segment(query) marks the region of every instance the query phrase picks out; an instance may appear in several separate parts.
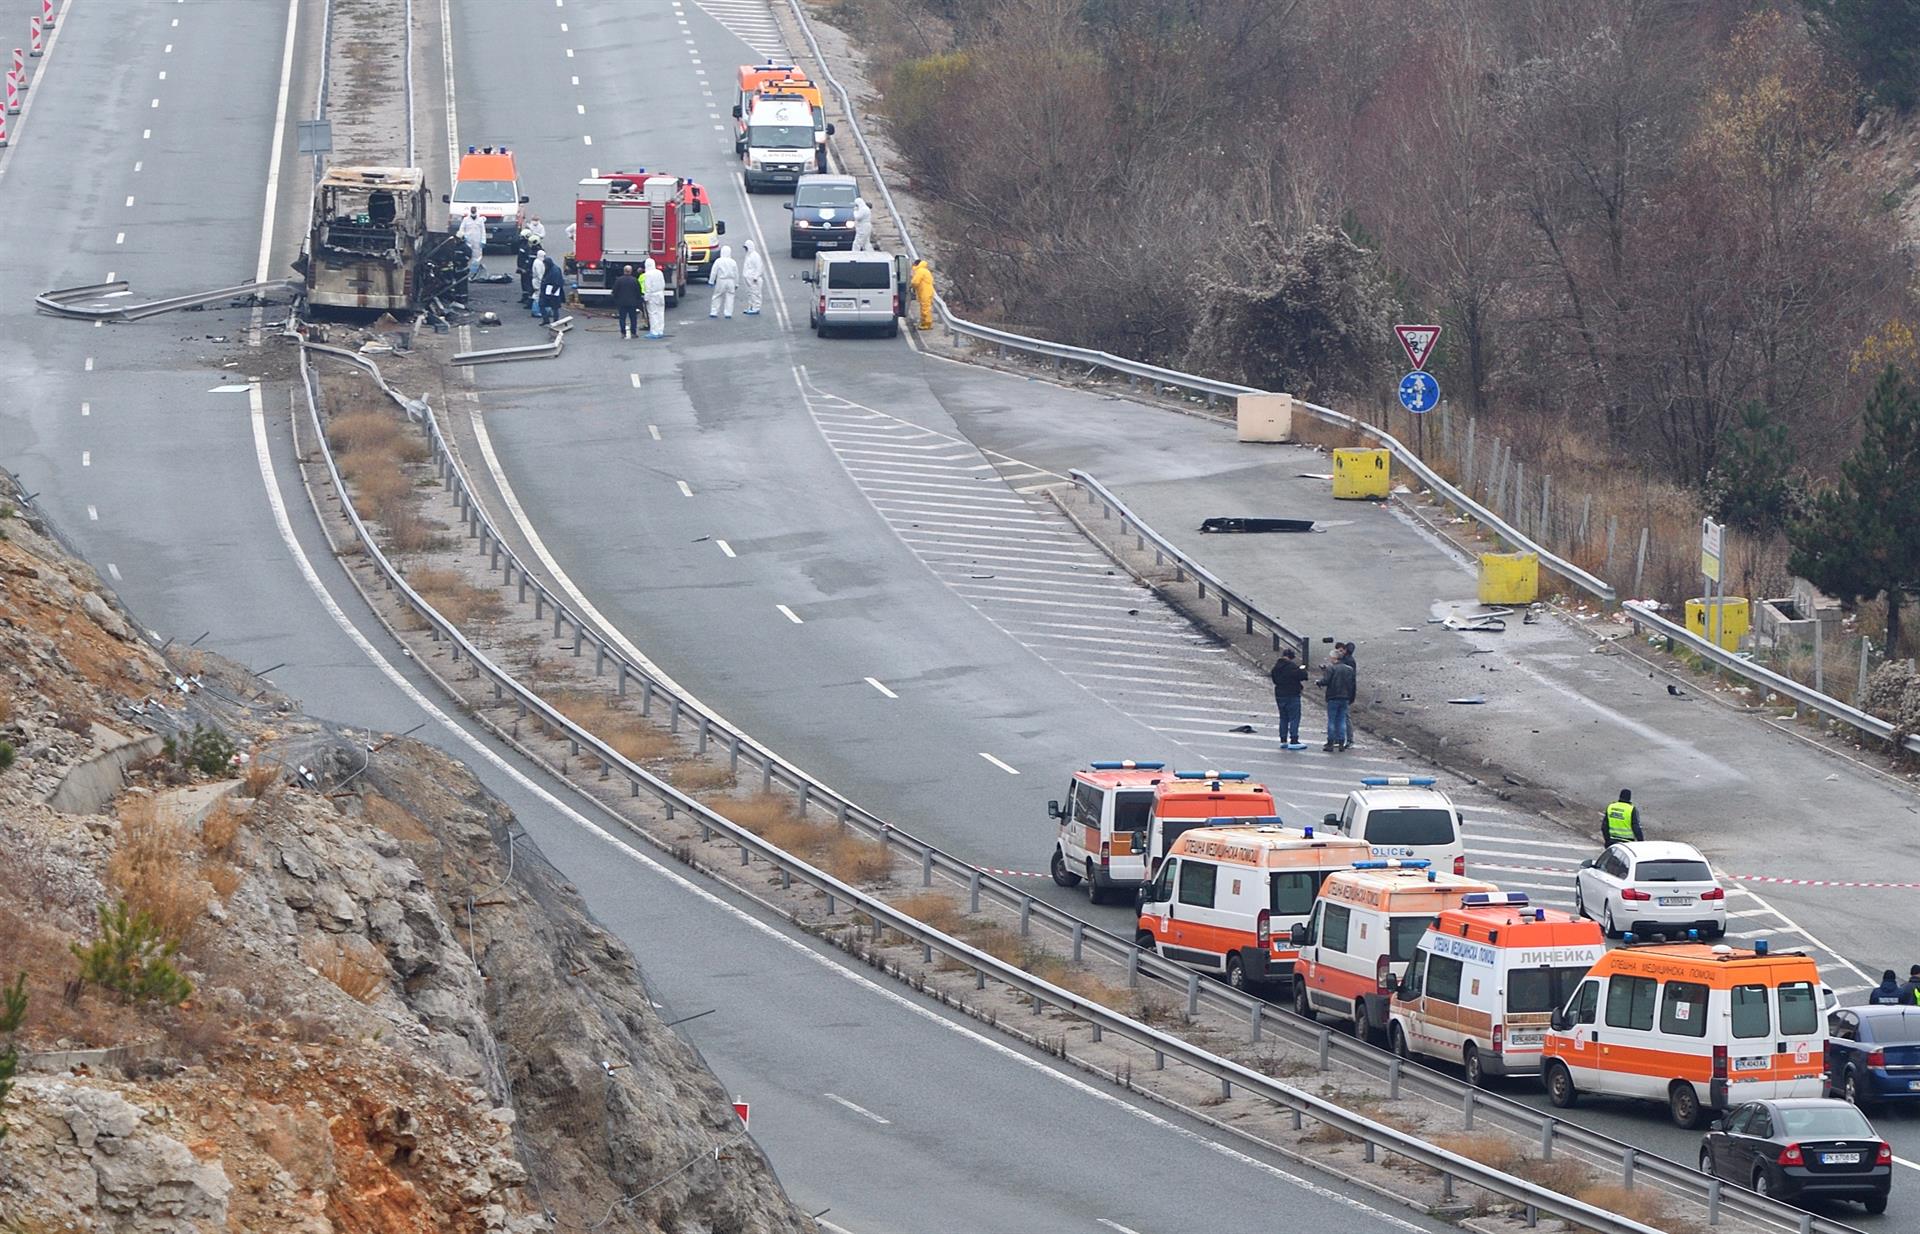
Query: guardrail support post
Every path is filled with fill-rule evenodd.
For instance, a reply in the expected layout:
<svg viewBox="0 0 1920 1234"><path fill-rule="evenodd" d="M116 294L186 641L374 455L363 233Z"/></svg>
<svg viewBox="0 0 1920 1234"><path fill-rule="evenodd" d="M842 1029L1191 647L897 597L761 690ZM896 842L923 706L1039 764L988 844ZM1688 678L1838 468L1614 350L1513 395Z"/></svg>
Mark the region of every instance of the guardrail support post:
<svg viewBox="0 0 1920 1234"><path fill-rule="evenodd" d="M1154 1069L1157 1071L1164 1070L1165 1066L1165 1055L1163 1050L1155 1049L1154 1053L1155 1059L1155 1064Z"/></svg>
<svg viewBox="0 0 1920 1234"><path fill-rule="evenodd" d="M1716 1226L1719 1222L1719 1211L1721 1199L1721 1180L1713 1178L1708 1181L1707 1194L1707 1221L1710 1226Z"/></svg>
<svg viewBox="0 0 1920 1234"><path fill-rule="evenodd" d="M527 598L528 578L523 570L519 575L517 581L517 603L524 604Z"/></svg>
<svg viewBox="0 0 1920 1234"><path fill-rule="evenodd" d="M1555 1120L1549 1119L1542 1124L1540 1140L1540 1152L1542 1161L1551 1161L1556 1134L1557 1124Z"/></svg>
<svg viewBox="0 0 1920 1234"><path fill-rule="evenodd" d="M1231 1098L1232 1094L1231 1085L1231 1081L1224 1077L1220 1080L1221 1086L1221 1096L1223 1100Z"/></svg>
<svg viewBox="0 0 1920 1234"><path fill-rule="evenodd" d="M677 734L679 731L682 706L681 700L676 696L672 701L670 712L670 732Z"/></svg>
<svg viewBox="0 0 1920 1234"><path fill-rule="evenodd" d="M803 779L798 785L798 793L797 810L804 817L809 805L811 790L810 782Z"/></svg>
<svg viewBox="0 0 1920 1234"><path fill-rule="evenodd" d="M976 991L984 991L986 979L985 970L976 970L975 975L976 987Z"/></svg>
<svg viewBox="0 0 1920 1234"><path fill-rule="evenodd" d="M703 819L700 824L701 838L703 843L710 842L712 835L712 829Z"/></svg>
<svg viewBox="0 0 1920 1234"><path fill-rule="evenodd" d="M921 874L923 887L931 887L933 871L933 851L930 847L922 854L922 867Z"/></svg>
<svg viewBox="0 0 1920 1234"><path fill-rule="evenodd" d="M1037 1016L1042 1015L1044 1009L1042 1000L1040 995L1037 993L1032 997L1033 1009L1033 1013Z"/></svg>
<svg viewBox="0 0 1920 1234"><path fill-rule="evenodd" d="M1622 1150L1621 1158L1622 1174L1622 1186L1629 1189L1633 1186L1637 1153L1633 1147L1628 1147Z"/></svg>
<svg viewBox="0 0 1920 1234"><path fill-rule="evenodd" d="M1097 1021L1091 1023L1092 1035L1092 1041L1097 1044L1101 1042L1103 1037L1103 1028Z"/></svg>
<svg viewBox="0 0 1920 1234"><path fill-rule="evenodd" d="M766 794L771 793L773 777L773 763L771 754L763 755L761 793Z"/></svg>
<svg viewBox="0 0 1920 1234"><path fill-rule="evenodd" d="M1328 1028L1322 1027L1319 1031L1317 1046L1317 1064L1318 1070L1324 1072L1329 1068L1329 1061L1331 1033Z"/></svg>
<svg viewBox="0 0 1920 1234"><path fill-rule="evenodd" d="M642 682L641 713L643 717L650 716L653 699L654 688L651 680L643 678Z"/></svg>
<svg viewBox="0 0 1920 1234"><path fill-rule="evenodd" d="M983 874L976 868L971 874L969 884L969 914L977 914L980 910L980 894Z"/></svg>
<svg viewBox="0 0 1920 1234"><path fill-rule="evenodd" d="M1200 982L1200 974L1196 971L1189 971L1188 976L1187 1005L1187 1015L1190 1019L1197 1016Z"/></svg>
<svg viewBox="0 0 1920 1234"><path fill-rule="evenodd" d="M923 964L932 964L932 947L930 943L923 943Z"/></svg>
<svg viewBox="0 0 1920 1234"><path fill-rule="evenodd" d="M534 593L535 619L539 621L544 615L544 593L537 587ZM523 581L522 592L522 599L524 602L524 585Z"/></svg>
<svg viewBox="0 0 1920 1234"><path fill-rule="evenodd" d="M740 758L741 742L740 736L736 733L729 735L729 771L737 776Z"/></svg>
<svg viewBox="0 0 1920 1234"><path fill-rule="evenodd" d="M1396 1100L1400 1098L1400 1088L1403 1060L1396 1056L1389 1060L1388 1070L1389 1098Z"/></svg>
<svg viewBox="0 0 1920 1234"><path fill-rule="evenodd" d="M1530 1229L1537 1228L1538 1222L1538 1210L1536 1206L1530 1204L1525 1207L1525 1215L1524 1228Z"/></svg>
<svg viewBox="0 0 1920 1234"><path fill-rule="evenodd" d="M604 672L604 666L606 650L603 644L596 640L595 645L596 651L594 673L597 678Z"/></svg>
<svg viewBox="0 0 1920 1234"><path fill-rule="evenodd" d="M1075 920L1072 930L1072 960L1076 963L1081 962L1085 925L1083 921Z"/></svg>
<svg viewBox="0 0 1920 1234"><path fill-rule="evenodd" d="M1129 952L1126 966L1127 984L1128 988L1136 988L1138 984L1139 960L1139 950L1135 948Z"/></svg>
<svg viewBox="0 0 1920 1234"><path fill-rule="evenodd" d="M702 714L698 727L696 745L696 753L703 755L707 752L709 737L709 731L711 722L710 717Z"/></svg>
<svg viewBox="0 0 1920 1234"><path fill-rule="evenodd" d="M1465 1092L1462 1104L1463 1129L1472 1129L1477 1097L1475 1090L1468 1088Z"/></svg>
<svg viewBox="0 0 1920 1234"><path fill-rule="evenodd" d="M1376 1151L1375 1144L1370 1140L1363 1140L1363 1158L1365 1162L1371 1163L1375 1161Z"/></svg>
<svg viewBox="0 0 1920 1234"><path fill-rule="evenodd" d="M1303 1128L1303 1113L1298 1107L1289 1108L1291 1119L1292 1130L1299 1133Z"/></svg>
<svg viewBox="0 0 1920 1234"><path fill-rule="evenodd" d="M781 885L783 890L792 888L792 875L790 870L782 869L781 874Z"/></svg>
<svg viewBox="0 0 1920 1234"><path fill-rule="evenodd" d="M1264 1003L1256 1002L1252 1009L1250 1025L1250 1042L1257 1043L1261 1041L1263 1024Z"/></svg>
<svg viewBox="0 0 1920 1234"><path fill-rule="evenodd" d="M750 862L750 849L744 844L740 846L740 866L747 866Z"/></svg>
<svg viewBox="0 0 1920 1234"><path fill-rule="evenodd" d="M1445 1172L1442 1176L1443 1194L1443 1200L1451 1202L1455 1197L1454 1182L1454 1175Z"/></svg>
<svg viewBox="0 0 1920 1234"><path fill-rule="evenodd" d="M836 901L834 896L829 892L826 897L826 915L830 917L836 914Z"/></svg>

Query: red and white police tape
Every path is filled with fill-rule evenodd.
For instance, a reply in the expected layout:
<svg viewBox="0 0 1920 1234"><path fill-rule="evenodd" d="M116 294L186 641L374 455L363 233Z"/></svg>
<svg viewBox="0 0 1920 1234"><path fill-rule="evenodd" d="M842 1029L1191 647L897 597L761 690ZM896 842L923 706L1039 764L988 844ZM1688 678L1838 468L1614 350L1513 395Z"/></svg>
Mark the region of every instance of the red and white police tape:
<svg viewBox="0 0 1920 1234"><path fill-rule="evenodd" d="M1857 889L1920 889L1920 882L1831 880L1794 878L1756 874L1736 874L1721 875L1728 880L1773 885ZM1516 865L1474 861L1474 868L1523 872L1534 872L1567 875L1574 871L1562 866L1538 866Z"/></svg>

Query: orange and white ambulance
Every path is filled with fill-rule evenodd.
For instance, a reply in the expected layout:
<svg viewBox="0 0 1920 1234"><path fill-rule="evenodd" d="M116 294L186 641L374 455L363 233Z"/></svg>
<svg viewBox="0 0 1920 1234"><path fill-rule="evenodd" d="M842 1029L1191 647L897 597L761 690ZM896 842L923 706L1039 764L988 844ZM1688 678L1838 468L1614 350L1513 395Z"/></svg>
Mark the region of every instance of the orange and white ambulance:
<svg viewBox="0 0 1920 1234"><path fill-rule="evenodd" d="M1389 1044L1402 1057L1421 1055L1459 1062L1475 1087L1487 1076L1536 1073L1540 1068L1542 1043L1550 1020L1607 948L1598 925L1558 910L1532 906L1523 892L1465 894L1458 907L1443 909L1424 934L1390 1004Z"/></svg>
<svg viewBox="0 0 1920 1234"><path fill-rule="evenodd" d="M1141 891L1136 940L1142 948L1226 979L1236 989L1291 977L1297 952L1290 940L1290 926L1307 919L1324 878L1370 856L1366 842L1345 837L1284 828L1275 820L1197 828L1179 835L1154 881Z"/></svg>
<svg viewBox="0 0 1920 1234"><path fill-rule="evenodd" d="M1722 1110L1750 1100L1821 1096L1826 1036L1817 965L1803 953L1774 953L1762 939L1750 950L1698 943L1636 945L1629 944L1605 953L1554 1017L1543 1044L1543 1078L1551 1102L1565 1108L1587 1093L1665 1101L1676 1124L1692 1130L1702 1123L1705 1110Z"/></svg>
<svg viewBox="0 0 1920 1234"><path fill-rule="evenodd" d="M1148 878L1146 858L1150 816L1157 786L1165 779L1165 763L1136 760L1102 760L1074 773L1066 801L1048 801L1048 817L1058 822L1055 850L1049 864L1054 883L1067 888L1085 883L1092 903L1104 903L1111 892L1129 895Z"/></svg>
<svg viewBox="0 0 1920 1234"><path fill-rule="evenodd" d="M1146 848L1148 878L1155 876L1161 863L1181 835L1197 827L1213 826L1225 821L1257 819L1277 823L1277 809L1272 793L1262 784L1252 781L1249 773L1238 771L1176 771L1157 785L1151 807Z"/></svg>
<svg viewBox="0 0 1920 1234"><path fill-rule="evenodd" d="M1446 909L1459 907L1467 894L1499 892L1495 884L1433 870L1424 858L1356 861L1352 868L1327 875L1308 921L1291 929L1292 943L1299 950L1294 969L1293 1000L1295 1011L1310 1019L1322 1013L1351 1023L1356 1035L1367 1037L1387 1030L1391 992L1404 974L1430 924Z"/></svg>

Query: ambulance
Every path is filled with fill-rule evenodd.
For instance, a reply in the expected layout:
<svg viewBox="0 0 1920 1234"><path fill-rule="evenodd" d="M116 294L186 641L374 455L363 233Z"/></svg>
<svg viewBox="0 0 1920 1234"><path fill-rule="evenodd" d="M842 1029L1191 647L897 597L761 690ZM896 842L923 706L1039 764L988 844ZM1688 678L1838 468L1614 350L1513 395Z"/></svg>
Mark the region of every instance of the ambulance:
<svg viewBox="0 0 1920 1234"><path fill-rule="evenodd" d="M1749 950L1723 944L1685 943L1635 944L1630 934L1625 945L1605 953L1553 1018L1543 1044L1543 1082L1554 1106L1571 1107L1584 1093L1665 1101L1675 1124L1688 1130L1701 1126L1705 1113L1756 1100L1823 1096L1823 1065L1827 1034L1821 1010L1821 979L1814 961L1801 952L1775 952L1761 939Z"/></svg>
<svg viewBox="0 0 1920 1234"><path fill-rule="evenodd" d="M732 114L735 120L735 154L744 154L748 143L749 122L756 100L764 95L779 94L798 97L809 105L811 115L814 141L813 172L827 172L826 141L835 128L825 120L824 98L818 86L812 83L798 66L778 62L770 58L759 64L738 66L737 89Z"/></svg>
<svg viewBox="0 0 1920 1234"><path fill-rule="evenodd" d="M1160 864L1181 835L1195 828L1215 825L1229 820L1242 821L1252 819L1279 823L1273 794L1263 785L1252 781L1248 773L1239 771L1191 770L1176 772L1156 785L1151 805L1146 848L1148 878L1156 875Z"/></svg>
<svg viewBox="0 0 1920 1234"><path fill-rule="evenodd" d="M1461 1063L1469 1082L1478 1088L1486 1076L1538 1073L1543 1039L1551 1018L1607 949L1596 924L1557 910L1532 906L1523 892L1465 894L1457 908L1443 909L1424 934L1390 1002L1389 1044L1400 1057L1420 1055Z"/></svg>
<svg viewBox="0 0 1920 1234"><path fill-rule="evenodd" d="M1136 940L1142 948L1226 979L1235 989L1291 977L1297 952L1290 940L1290 926L1306 920L1325 877L1369 856L1365 842L1281 827L1276 818L1269 824L1207 826L1180 834L1154 881L1141 891Z"/></svg>
<svg viewBox="0 0 1920 1234"><path fill-rule="evenodd" d="M477 210L485 225L485 247L510 250L518 245L526 217L523 208L531 199L520 192L515 156L507 147L490 145L482 147L470 145L459 161L453 180L452 191L442 199L450 205L450 230L457 231L460 221L472 208Z"/></svg>
<svg viewBox="0 0 1920 1234"><path fill-rule="evenodd" d="M1085 882L1092 903L1104 903L1111 892L1128 895L1147 880L1146 853L1150 813L1157 787L1165 776L1165 763L1137 760L1098 760L1073 774L1064 804L1059 799L1047 802L1048 817L1058 822L1058 832L1049 870L1056 885L1071 888Z"/></svg>
<svg viewBox="0 0 1920 1234"><path fill-rule="evenodd" d="M1433 870L1425 859L1357 860L1351 869L1327 875L1307 922L1291 927L1291 942L1298 952L1294 968L1293 1005L1297 1013L1311 1020L1321 1014L1350 1023L1356 1036L1370 1037L1387 1030L1391 994L1433 921L1445 910L1462 906L1466 895L1498 893L1495 884Z"/></svg>

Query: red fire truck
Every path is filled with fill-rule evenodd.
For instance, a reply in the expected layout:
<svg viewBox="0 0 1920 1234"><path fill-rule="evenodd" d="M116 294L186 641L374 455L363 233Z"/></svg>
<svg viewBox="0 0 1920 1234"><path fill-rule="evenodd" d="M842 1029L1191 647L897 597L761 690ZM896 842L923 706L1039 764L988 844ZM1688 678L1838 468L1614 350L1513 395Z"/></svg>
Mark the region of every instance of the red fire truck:
<svg viewBox="0 0 1920 1234"><path fill-rule="evenodd" d="M684 291L688 280L689 252L683 229L685 182L677 177L641 172L610 172L580 181L576 197L573 253L566 261L567 273L575 277L581 299L610 295L611 284L624 265L632 265L639 275L647 258L652 258L665 277L667 302L673 305Z"/></svg>

